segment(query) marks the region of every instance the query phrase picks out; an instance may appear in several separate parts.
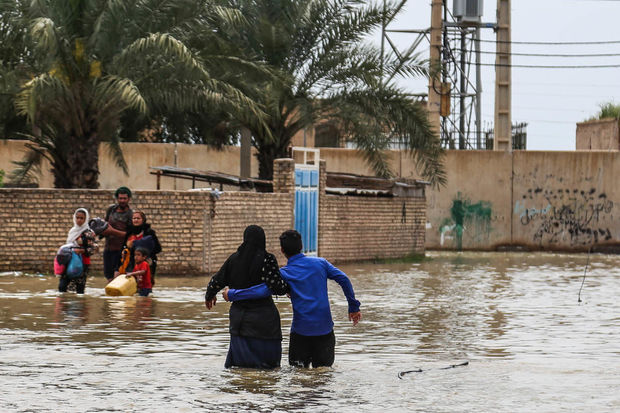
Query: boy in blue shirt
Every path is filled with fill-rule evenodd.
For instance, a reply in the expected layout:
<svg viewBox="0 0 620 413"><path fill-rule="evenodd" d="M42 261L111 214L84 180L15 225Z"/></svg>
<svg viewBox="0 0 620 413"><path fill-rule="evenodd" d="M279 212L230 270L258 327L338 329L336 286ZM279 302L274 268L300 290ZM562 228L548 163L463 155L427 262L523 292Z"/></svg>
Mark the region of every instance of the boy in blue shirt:
<svg viewBox="0 0 620 413"><path fill-rule="evenodd" d="M293 308L293 319L291 327L289 350L289 365L308 367L330 366L334 363L335 336L333 330L334 323L332 319L328 296L327 279L332 279L340 285L348 301L349 318L355 326L361 319L360 302L356 300L352 285L347 275L323 258L305 256L301 251L302 247L301 235L296 230L287 230L280 237L281 248L288 260L288 264L280 269L282 277L290 286L290 296ZM242 290L229 290L224 293L224 298L228 301L257 298L272 295L265 283Z"/></svg>

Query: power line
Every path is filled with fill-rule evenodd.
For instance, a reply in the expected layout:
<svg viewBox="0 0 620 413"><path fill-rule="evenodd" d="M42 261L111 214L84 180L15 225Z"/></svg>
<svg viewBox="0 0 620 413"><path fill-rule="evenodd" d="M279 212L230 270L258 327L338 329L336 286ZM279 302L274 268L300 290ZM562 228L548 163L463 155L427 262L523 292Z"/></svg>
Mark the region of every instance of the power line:
<svg viewBox="0 0 620 413"><path fill-rule="evenodd" d="M578 122L576 121L557 121L549 120L531 119L527 118L524 122L527 122L529 127L532 123L541 123L560 124L575 124ZM488 116L483 116L484 118L489 119L494 119L494 117ZM522 116L520 116L520 118L525 118Z"/></svg>
<svg viewBox="0 0 620 413"><path fill-rule="evenodd" d="M513 56L520 56L543 57L565 57L569 58L578 57L613 57L620 56L620 53L613 53L591 54L564 54L542 53L512 53L512 52L508 55ZM497 54L497 52L493 51L480 51L481 54ZM472 50L458 49L461 53L469 52L473 52ZM506 53L502 53L502 55L506 55Z"/></svg>
<svg viewBox="0 0 620 413"><path fill-rule="evenodd" d="M550 69L584 69L607 68L620 68L620 64L598 65L532 65L510 64L481 63L479 64L482 66L507 67L516 68L527 68ZM473 65L475 65L478 63L472 62L468 62Z"/></svg>
<svg viewBox="0 0 620 413"><path fill-rule="evenodd" d="M572 42L545 42L523 41L504 41L496 40L480 39L479 42L494 43L510 44L531 45L561 45L559 46L568 45L588 45L611 44L620 44L620 40L600 41L594 41Z"/></svg>
<svg viewBox="0 0 620 413"><path fill-rule="evenodd" d="M517 109L521 111L530 111L534 110L538 112L543 111L559 112L563 113L570 112L589 113L592 111L587 109L567 108L548 108L544 107L514 106L513 104L512 109ZM484 109L488 111L493 111L495 107L488 105L484 105Z"/></svg>
<svg viewBox="0 0 620 413"><path fill-rule="evenodd" d="M569 87L573 88L578 87L584 87L593 88L597 87L609 89L610 88L620 87L620 84L585 84L565 83L543 82L527 82L517 81L519 82L513 80L513 84L523 85L540 86L552 86ZM484 84L487 85L493 85L496 83L493 81L485 81Z"/></svg>

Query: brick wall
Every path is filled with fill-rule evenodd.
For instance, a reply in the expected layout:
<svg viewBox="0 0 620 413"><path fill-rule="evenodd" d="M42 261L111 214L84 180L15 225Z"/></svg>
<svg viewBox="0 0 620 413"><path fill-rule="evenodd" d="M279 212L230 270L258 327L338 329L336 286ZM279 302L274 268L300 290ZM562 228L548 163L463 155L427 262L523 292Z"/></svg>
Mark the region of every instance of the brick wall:
<svg viewBox="0 0 620 413"><path fill-rule="evenodd" d="M211 272L216 271L231 253L241 244L243 232L246 226L253 224L260 225L265 230L267 243L267 250L275 255L278 261L282 266L286 262L285 257L280 253L279 235L293 225L293 210L291 206L294 199L294 194L266 193L228 192L223 194L215 203L215 217L212 222L212 231L207 231L213 235L210 242L211 250L211 261L210 265L207 255L207 270Z"/></svg>
<svg viewBox="0 0 620 413"><path fill-rule="evenodd" d="M321 197L320 204L319 237L319 254L329 260L336 262L402 257L414 253L424 254L425 230L425 198L376 198L349 196L326 195Z"/></svg>
<svg viewBox="0 0 620 413"><path fill-rule="evenodd" d="M250 224L260 225L265 229L268 241L268 249L276 254L280 263L285 259L279 252L278 235L290 227L292 220L292 194L236 192L224 193L218 199L214 199L209 192L175 191L137 191L131 202L131 208L143 210L156 231L162 245L158 269L160 273L192 274L216 271L241 242L244 228ZM68 230L72 225L72 214L77 207L86 207L92 216L104 216L106 208L113 202L113 192L105 190L51 190L29 189L0 189L0 271L37 271L49 273L53 271L53 257L59 246L64 244ZM102 271L101 252L93 255L93 270ZM100 244L100 251L103 247L103 239Z"/></svg>
<svg viewBox="0 0 620 413"><path fill-rule="evenodd" d="M391 198L330 195L325 194L327 164L322 159L319 164L320 169L319 182L319 255L333 262L341 262L403 257L412 254L423 254L425 250L426 201L424 187L420 188L420 197L397 197Z"/></svg>
<svg viewBox="0 0 620 413"><path fill-rule="evenodd" d="M256 224L264 227L267 238L267 249L276 255L279 263L284 264L285 259L280 252L278 236L294 225L294 161L286 159L276 163L274 170L277 193L223 192L217 196L209 191L136 191L131 201L132 208L142 210L158 235L164 251L159 255L158 272L162 274L202 274L215 272L242 241L242 232L247 225ZM424 251L425 198L384 198L325 195L326 167L324 160L320 166L319 254L335 262L354 261L378 258L393 258ZM92 217L103 217L108 206L114 202L112 190L13 189L0 188L0 271L35 271L49 273L53 272L53 259L58 247L64 243L76 208L85 206ZM102 271L102 240L99 252L93 256L93 271Z"/></svg>

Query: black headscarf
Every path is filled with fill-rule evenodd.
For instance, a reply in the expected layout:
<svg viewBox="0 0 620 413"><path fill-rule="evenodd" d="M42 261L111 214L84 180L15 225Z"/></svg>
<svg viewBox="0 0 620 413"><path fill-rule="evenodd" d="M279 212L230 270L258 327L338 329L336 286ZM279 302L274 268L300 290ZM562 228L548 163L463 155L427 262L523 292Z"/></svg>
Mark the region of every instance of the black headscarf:
<svg viewBox="0 0 620 413"><path fill-rule="evenodd" d="M266 248L265 234L261 226L251 225L244 230L243 242L235 253L231 255L220 269L213 277L209 283L205 296L206 300L212 299L221 288L228 286L233 289L245 289L261 283L261 278L265 264ZM262 298L233 301L229 311L231 335L267 339L281 340L282 336L281 331L279 314L271 296Z"/></svg>
<svg viewBox="0 0 620 413"><path fill-rule="evenodd" d="M149 223L144 222L144 223L138 226L131 225L127 230L127 234L130 235L136 235L142 233L146 233L150 228L151 227Z"/></svg>
<svg viewBox="0 0 620 413"><path fill-rule="evenodd" d="M245 228L243 238L243 242L239 247L237 251L231 259L231 271L229 283L231 288L247 288L260 283L261 270L264 261L266 250L266 239L264 230L259 226L255 225L251 225Z"/></svg>

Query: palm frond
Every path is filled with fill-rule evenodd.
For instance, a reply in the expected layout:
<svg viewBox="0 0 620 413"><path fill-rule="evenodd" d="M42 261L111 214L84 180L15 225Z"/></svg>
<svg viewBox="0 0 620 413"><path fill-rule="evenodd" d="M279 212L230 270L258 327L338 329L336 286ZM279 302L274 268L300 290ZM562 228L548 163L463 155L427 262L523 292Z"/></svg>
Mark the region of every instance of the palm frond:
<svg viewBox="0 0 620 413"><path fill-rule="evenodd" d="M19 115L25 115L30 123L34 123L38 109L38 105L43 102L65 98L70 94L68 87L60 78L47 74L43 74L33 78L24 85L16 97L15 104Z"/></svg>
<svg viewBox="0 0 620 413"><path fill-rule="evenodd" d="M34 40L35 43L38 50L43 51L52 55L56 54L58 46L59 40L56 34L54 21L52 19L45 17L34 18L31 24L30 34Z"/></svg>
<svg viewBox="0 0 620 413"><path fill-rule="evenodd" d="M105 116L106 112L114 111L118 115L127 110L135 110L142 114L147 113L147 105L142 95L134 83L130 79L109 75L95 82L94 93L92 105L97 108L101 115Z"/></svg>
<svg viewBox="0 0 620 413"><path fill-rule="evenodd" d="M117 139L110 139L106 141L106 145L108 149L116 163L117 166L122 169L125 175L128 175L128 168L125 160L123 154L120 144L120 141Z"/></svg>
<svg viewBox="0 0 620 413"><path fill-rule="evenodd" d="M210 77L203 64L197 60L192 52L183 43L167 33L155 33L142 38L138 39L128 46L116 57L113 65L121 69L123 74L128 74L131 70L131 65L143 59L147 56L156 55L165 56L180 66L184 66L187 70L199 73L203 79L209 79Z"/></svg>
<svg viewBox="0 0 620 413"><path fill-rule="evenodd" d="M43 162L47 157L47 151L36 144L30 144L30 143L25 145L28 150L21 161L13 161L13 164L16 166L9 175L9 180L13 183L20 185L25 184L29 184L37 181L37 177L40 173L40 169ZM38 141L34 135L22 134L21 136L33 142Z"/></svg>

